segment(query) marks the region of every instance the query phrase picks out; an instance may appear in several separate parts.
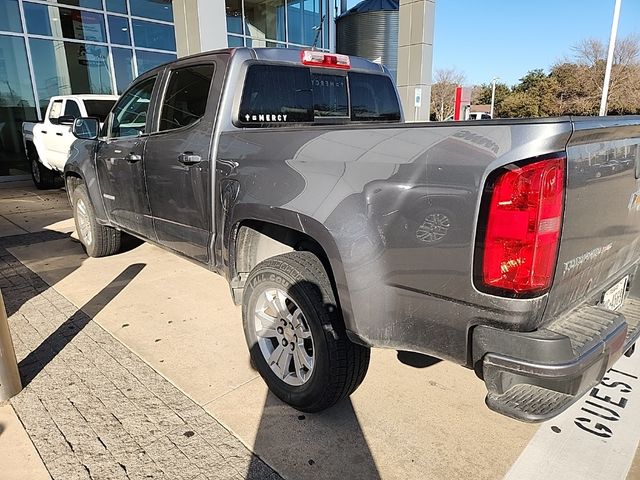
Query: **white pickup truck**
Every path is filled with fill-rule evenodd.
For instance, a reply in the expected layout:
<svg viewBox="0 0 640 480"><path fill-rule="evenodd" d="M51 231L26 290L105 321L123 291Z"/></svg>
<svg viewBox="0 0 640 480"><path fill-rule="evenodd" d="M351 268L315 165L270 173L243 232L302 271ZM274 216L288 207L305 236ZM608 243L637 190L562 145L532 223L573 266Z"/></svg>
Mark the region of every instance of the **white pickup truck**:
<svg viewBox="0 0 640 480"><path fill-rule="evenodd" d="M22 126L23 138L26 154L31 166L32 178L37 188L44 189L55 187L57 176L64 170L65 164L68 158L71 145L76 139L71 132L71 127L75 118L84 117L97 117L102 124L112 107L119 97L114 95L66 95L52 97L46 112L44 122L37 123L25 122Z"/></svg>

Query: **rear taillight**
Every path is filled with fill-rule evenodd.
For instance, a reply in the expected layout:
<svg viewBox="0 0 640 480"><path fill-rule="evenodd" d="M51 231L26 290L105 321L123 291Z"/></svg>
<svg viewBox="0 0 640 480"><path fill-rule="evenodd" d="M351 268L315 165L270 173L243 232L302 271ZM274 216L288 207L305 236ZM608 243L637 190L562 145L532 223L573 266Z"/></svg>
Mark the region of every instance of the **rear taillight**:
<svg viewBox="0 0 640 480"><path fill-rule="evenodd" d="M520 166L512 165L500 171L490 187L488 203L485 207L486 217L486 230L480 247L482 251L481 282L485 290L520 295L542 293L550 287L556 263L563 213L566 158L561 155Z"/></svg>
<svg viewBox="0 0 640 480"><path fill-rule="evenodd" d="M301 52L301 60L304 65L312 66L316 66L328 68L350 69L350 59L348 55L326 53L318 51L312 51L306 50Z"/></svg>

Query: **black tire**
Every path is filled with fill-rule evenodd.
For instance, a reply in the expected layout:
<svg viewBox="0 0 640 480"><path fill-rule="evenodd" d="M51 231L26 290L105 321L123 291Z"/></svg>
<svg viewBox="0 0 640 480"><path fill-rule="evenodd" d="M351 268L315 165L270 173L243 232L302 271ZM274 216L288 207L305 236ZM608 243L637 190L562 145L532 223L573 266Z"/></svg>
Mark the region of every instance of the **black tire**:
<svg viewBox="0 0 640 480"><path fill-rule="evenodd" d="M75 224L78 235L87 253L91 257L100 257L112 255L116 253L120 250L122 237L120 231L112 227L101 225L97 222L94 210L85 185L80 183L73 191L72 196L72 202ZM82 233L81 225L83 216L82 209L83 205L86 211L87 227L90 234L90 238Z"/></svg>
<svg viewBox="0 0 640 480"><path fill-rule="evenodd" d="M317 412L332 406L355 391L364 379L369 365L370 349L351 342L346 335L344 323L336 302L329 278L320 260L310 252L293 252L266 259L252 270L245 284L242 309L244 330L252 361L272 392L284 402L303 412ZM314 366L309 378L301 385L290 385L280 378L269 365L259 345L255 325L255 310L258 298L268 290L279 287L299 307L313 339Z"/></svg>
<svg viewBox="0 0 640 480"><path fill-rule="evenodd" d="M32 179L36 188L42 190L56 188L58 185L58 179L59 175L45 167L40 161L37 152L33 146L29 146L28 149L27 156L30 163L30 167Z"/></svg>

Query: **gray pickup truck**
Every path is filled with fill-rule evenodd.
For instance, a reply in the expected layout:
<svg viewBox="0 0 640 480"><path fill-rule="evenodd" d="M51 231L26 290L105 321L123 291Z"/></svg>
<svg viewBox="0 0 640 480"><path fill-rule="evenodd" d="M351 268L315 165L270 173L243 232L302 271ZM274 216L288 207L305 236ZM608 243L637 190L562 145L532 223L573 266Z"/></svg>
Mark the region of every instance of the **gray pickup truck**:
<svg viewBox="0 0 640 480"><path fill-rule="evenodd" d="M640 117L567 118L404 124L397 93L386 68L362 59L313 51L274 49L230 49L183 58L140 76L115 105L101 131L97 119L77 119L72 129L77 137L64 173L79 235L89 255L98 257L117 253L123 231L187 257L227 278L234 301L242 306L244 329L252 360L273 393L302 412L321 411L352 393L366 375L371 346L412 351L449 360L474 370L487 386L487 405L493 410L527 422L553 418L597 383L622 354L630 354L640 333L640 279L635 279L640 257Z"/></svg>

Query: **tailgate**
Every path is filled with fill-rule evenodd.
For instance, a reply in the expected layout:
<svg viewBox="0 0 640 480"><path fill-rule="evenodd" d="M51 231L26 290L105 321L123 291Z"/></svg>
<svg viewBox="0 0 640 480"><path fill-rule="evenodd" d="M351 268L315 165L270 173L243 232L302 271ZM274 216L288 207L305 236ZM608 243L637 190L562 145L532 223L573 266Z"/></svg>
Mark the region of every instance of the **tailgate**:
<svg viewBox="0 0 640 480"><path fill-rule="evenodd" d="M567 187L563 227L557 268L544 319L548 320L586 300L593 304L601 300L603 292L629 273L634 264L640 257L640 160L640 117L597 117L593 118L574 119L574 130L567 147Z"/></svg>

